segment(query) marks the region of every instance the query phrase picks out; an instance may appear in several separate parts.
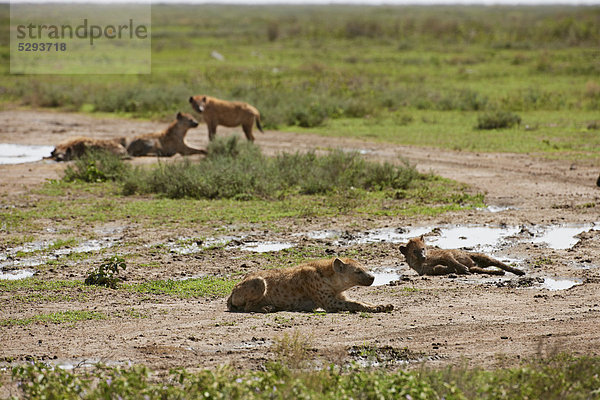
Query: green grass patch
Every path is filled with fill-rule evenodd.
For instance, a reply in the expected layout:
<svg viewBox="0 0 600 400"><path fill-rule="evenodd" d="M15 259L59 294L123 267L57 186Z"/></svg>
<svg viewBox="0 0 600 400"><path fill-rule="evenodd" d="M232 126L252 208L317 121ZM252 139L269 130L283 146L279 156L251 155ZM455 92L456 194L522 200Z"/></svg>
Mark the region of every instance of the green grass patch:
<svg viewBox="0 0 600 400"><path fill-rule="evenodd" d="M17 280L0 280L0 295L6 296L6 302L37 303L41 302L46 303L59 301L72 302L82 302L88 300L91 295L96 292L96 288L85 286L81 281L55 280L43 280L34 277L30 278Z"/></svg>
<svg viewBox="0 0 600 400"><path fill-rule="evenodd" d="M305 371L289 368L276 363L269 364L264 371L235 372L227 368L189 372L183 369L173 370L166 376L156 374L142 365L124 369L99 366L90 371L76 373L38 363L14 367L7 381L18 384L19 397L34 399L50 398L71 399L121 398L126 400L143 398L272 399L304 398L329 400L338 399L381 399L394 398L467 400L465 399L597 399L600 395L600 359L596 357L575 357L561 355L548 359L531 361L516 367L487 370L478 368L450 367L444 369L388 372L376 369L341 369L334 366L317 371ZM306 345L288 337L277 344L281 354L288 357L306 357Z"/></svg>
<svg viewBox="0 0 600 400"><path fill-rule="evenodd" d="M161 280L132 284L123 284L121 288L132 292L144 294L152 294L174 296L180 298L205 297L223 297L229 294L237 281L225 278L215 277L205 277L201 278L182 280Z"/></svg>
<svg viewBox="0 0 600 400"><path fill-rule="evenodd" d="M25 291L33 290L34 291L53 291L76 288L85 289L83 282L66 280L51 280L45 281L34 277L30 278L17 280L0 280L0 292Z"/></svg>
<svg viewBox="0 0 600 400"><path fill-rule="evenodd" d="M189 160L130 170L122 180L89 183L77 180L69 183L65 180L49 182L35 192L39 195L34 204L23 207L8 209L0 215L0 228L8 233L27 232L43 229L48 223L59 226L68 233L68 226L83 226L131 219L144 225L168 227L202 224L217 226L229 223L267 223L287 218L321 217L352 214L375 216L414 215L435 215L452 210L483 206L483 196L470 191L467 186L431 175L418 173L413 167L403 163L399 165L381 164L367 161L356 153L337 151L321 156L314 154L282 154L276 157L264 157L257 146L233 139L216 141L211 147L209 158L194 163ZM74 244L74 238L55 243L63 247ZM120 189L128 193L141 192L144 196L119 194ZM86 158L86 162L94 163L94 158ZM115 163L124 163L115 157ZM72 255L76 260L83 256Z"/></svg>
<svg viewBox="0 0 600 400"><path fill-rule="evenodd" d="M47 183L52 194L41 195L34 204L18 208L11 208L0 214L0 230L12 235L44 230L48 225L61 227L68 234L72 227L91 226L101 223L130 220L147 227L192 227L202 224L206 226L221 227L225 224L244 223L267 224L287 218L326 217L351 214L363 216L428 215L438 215L444 212L483 206L483 195L472 192L466 185L424 174L421 179L412 182L408 189L369 191L356 188L324 194L306 195L296 193L273 199L252 198L248 200L232 199L175 199L144 196L120 196L114 182L83 184L77 182ZM78 260L89 257L91 253L73 253L65 259ZM91 194L88 186L94 187Z"/></svg>
<svg viewBox="0 0 600 400"><path fill-rule="evenodd" d="M404 110L403 114L411 115L415 120L409 124L397 124L394 115L385 114L376 120L364 119L341 119L331 120L323 127L303 130L325 136L352 137L408 145L445 148L454 150L532 153L573 158L595 158L600 150L600 137L595 130L591 130L586 127L598 112L574 110L568 113L541 111L519 112L522 121L518 127L489 130L476 129L479 113L412 110ZM432 156L436 156L433 149Z"/></svg>
<svg viewBox="0 0 600 400"><path fill-rule="evenodd" d="M33 317L8 319L0 320L0 326L5 326L9 327L16 326L26 326L35 323L52 323L56 324L73 323L81 321L106 319L107 317L102 313L83 310L72 310L64 311L46 314L42 314L31 316Z"/></svg>
<svg viewBox="0 0 600 400"><path fill-rule="evenodd" d="M75 160L72 165L68 165L64 172L64 180L68 182L77 180L90 183L122 180L129 171L130 165L123 162L120 156L116 155L105 150L90 150Z"/></svg>
<svg viewBox="0 0 600 400"><path fill-rule="evenodd" d="M289 154L283 153L275 157L267 157L262 154L259 147L247 142L240 143L237 137L233 136L226 140L216 140L209 145L207 157L196 164L188 159L181 162L160 164L154 168L137 168L124 180L124 194L145 193L155 193L170 198L205 198L209 199L226 198L245 200L257 197L270 199L285 197L290 194L324 194L334 192L343 192L355 188L373 191L385 189L406 189L414 181L423 176L405 162L398 166L387 163L381 164L367 161L357 153L337 150L319 157L314 152Z"/></svg>

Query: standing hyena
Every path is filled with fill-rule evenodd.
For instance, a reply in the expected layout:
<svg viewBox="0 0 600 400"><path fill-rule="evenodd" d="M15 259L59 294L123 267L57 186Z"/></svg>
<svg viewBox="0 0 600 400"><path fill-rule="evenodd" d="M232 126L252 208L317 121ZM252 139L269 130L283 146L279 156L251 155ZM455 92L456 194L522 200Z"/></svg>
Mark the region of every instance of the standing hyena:
<svg viewBox="0 0 600 400"><path fill-rule="evenodd" d="M394 310L392 305L372 305L348 299L343 292L354 286L370 286L374 280L374 276L364 267L354 260L346 258L333 258L313 261L289 268L261 271L249 274L244 280L236 285L227 301L227 306L230 311L257 312L290 311L310 311L321 308L329 312L348 311L383 312Z"/></svg>
<svg viewBox="0 0 600 400"><path fill-rule="evenodd" d="M258 110L250 104L243 102L233 102L222 100L212 97L201 95L189 97L189 102L194 110L201 114L207 126L209 135L209 140L212 141L215 137L218 125L229 127L235 127L241 125L247 139L254 142L253 127L254 123L261 132L263 131L260 121L260 114Z"/></svg>

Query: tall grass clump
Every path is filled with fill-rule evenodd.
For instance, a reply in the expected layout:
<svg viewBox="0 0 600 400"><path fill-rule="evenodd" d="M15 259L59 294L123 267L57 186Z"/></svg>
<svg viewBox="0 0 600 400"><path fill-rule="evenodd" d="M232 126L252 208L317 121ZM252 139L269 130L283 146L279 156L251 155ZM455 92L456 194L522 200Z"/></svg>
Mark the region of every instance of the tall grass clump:
<svg viewBox="0 0 600 400"><path fill-rule="evenodd" d="M124 162L121 157L105 150L90 150L76 160L73 165L69 165L65 170L63 179L68 182L77 181L90 182L88 183L111 181L119 181L123 180L130 169L129 165Z"/></svg>
<svg viewBox="0 0 600 400"><path fill-rule="evenodd" d="M478 118L477 129L486 130L499 129L506 128L510 128L516 125L520 125L521 119L517 114L507 111L492 111L479 115Z"/></svg>
<svg viewBox="0 0 600 400"><path fill-rule="evenodd" d="M208 147L208 153L205 159L198 162L187 160L170 163L161 163L155 168L137 168L128 175L124 182L124 194L154 193L171 198L231 198L235 199L270 198L284 194L323 194L355 188L367 190L404 189L415 179L419 178L420 174L405 162L401 165L382 164L366 161L357 153L337 150L325 155L318 155L313 152L289 154L283 153L275 157L265 157L258 147L246 142L241 143L235 136L225 140L217 140Z"/></svg>

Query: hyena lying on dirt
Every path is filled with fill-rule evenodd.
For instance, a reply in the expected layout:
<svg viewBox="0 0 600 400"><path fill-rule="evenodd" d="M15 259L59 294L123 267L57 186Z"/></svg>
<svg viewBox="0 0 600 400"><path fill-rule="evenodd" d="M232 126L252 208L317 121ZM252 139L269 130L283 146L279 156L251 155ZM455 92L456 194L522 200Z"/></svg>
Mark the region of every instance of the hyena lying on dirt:
<svg viewBox="0 0 600 400"><path fill-rule="evenodd" d="M126 156L127 152L125 146L126 142L126 138L104 139L97 139L81 136L69 139L55 146L55 148L48 159L52 159L58 161L68 161L80 157L90 150L103 150L108 151L117 155Z"/></svg>
<svg viewBox="0 0 600 400"><path fill-rule="evenodd" d="M372 305L350 300L345 296L344 291L354 286L370 286L374 280L374 276L369 273L367 269L354 260L346 258L335 258L318 260L287 268L261 271L250 274L234 287L230 296L227 301L228 310L246 312L305 311L309 312L321 308L329 312L349 311L384 312L393 310L393 305Z"/></svg>
<svg viewBox="0 0 600 400"><path fill-rule="evenodd" d="M182 155L202 154L206 154L206 150L189 147L185 142L185 137L189 129L197 127L198 124L191 115L179 112L176 117L176 119L165 131L161 132L142 135L134 137L127 147L127 153L132 156L146 156L150 155L165 156L172 156L178 153Z"/></svg>
<svg viewBox="0 0 600 400"><path fill-rule="evenodd" d="M493 258L481 253L477 253L454 249L447 250L435 248L427 249L422 236L419 238L411 238L405 246L400 246L400 251L404 255L409 266L413 269L420 275L443 275L452 273L463 274L476 273L498 275L504 275L506 271L511 272L517 275L525 275L523 271L509 266ZM491 266L499 268L501 270L491 269L484 269Z"/></svg>
<svg viewBox="0 0 600 400"><path fill-rule="evenodd" d="M218 125L229 127L235 127L241 125L246 137L249 141L254 141L253 128L254 123L261 132L263 131L260 121L260 114L258 110L250 104L242 102L233 102L222 100L212 97L201 95L189 97L189 102L194 110L202 115L203 120L207 125L209 136L211 142L215 137Z"/></svg>

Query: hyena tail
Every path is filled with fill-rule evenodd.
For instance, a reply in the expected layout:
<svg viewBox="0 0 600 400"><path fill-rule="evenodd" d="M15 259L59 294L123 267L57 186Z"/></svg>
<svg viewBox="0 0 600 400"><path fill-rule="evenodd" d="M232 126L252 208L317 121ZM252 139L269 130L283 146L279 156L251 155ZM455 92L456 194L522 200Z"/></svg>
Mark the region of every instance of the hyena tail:
<svg viewBox="0 0 600 400"><path fill-rule="evenodd" d="M263 129L260 122L260 117L258 114L255 119L257 128L258 128L261 133L264 133Z"/></svg>
<svg viewBox="0 0 600 400"><path fill-rule="evenodd" d="M227 300L227 307L228 311L233 312L239 311L237 307L232 304L232 296L231 294Z"/></svg>

